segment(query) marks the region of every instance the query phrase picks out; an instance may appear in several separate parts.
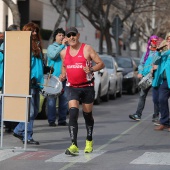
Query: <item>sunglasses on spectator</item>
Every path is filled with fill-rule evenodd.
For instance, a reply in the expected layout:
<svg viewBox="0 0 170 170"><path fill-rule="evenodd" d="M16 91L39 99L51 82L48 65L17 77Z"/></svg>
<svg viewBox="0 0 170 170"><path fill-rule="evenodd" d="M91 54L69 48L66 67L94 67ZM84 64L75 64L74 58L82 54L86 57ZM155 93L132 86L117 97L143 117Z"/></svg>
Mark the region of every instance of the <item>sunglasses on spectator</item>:
<svg viewBox="0 0 170 170"><path fill-rule="evenodd" d="M77 35L76 33L70 33L66 35L69 39L71 36L73 36L73 37Z"/></svg>
<svg viewBox="0 0 170 170"><path fill-rule="evenodd" d="M157 40L153 39L150 41L154 43L155 42L157 42Z"/></svg>

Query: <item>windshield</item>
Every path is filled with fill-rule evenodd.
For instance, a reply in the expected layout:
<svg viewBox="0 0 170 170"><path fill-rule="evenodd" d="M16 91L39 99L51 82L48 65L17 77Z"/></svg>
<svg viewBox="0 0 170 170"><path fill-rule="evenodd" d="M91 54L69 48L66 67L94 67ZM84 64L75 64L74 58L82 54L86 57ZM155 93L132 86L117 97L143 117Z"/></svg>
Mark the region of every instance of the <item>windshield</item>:
<svg viewBox="0 0 170 170"><path fill-rule="evenodd" d="M133 68L132 63L130 58L127 58L117 57L116 60L118 64L119 67L126 68L132 68L132 66Z"/></svg>
<svg viewBox="0 0 170 170"><path fill-rule="evenodd" d="M113 69L113 63L110 59L104 58L100 58L102 59L104 63L106 68L111 69Z"/></svg>

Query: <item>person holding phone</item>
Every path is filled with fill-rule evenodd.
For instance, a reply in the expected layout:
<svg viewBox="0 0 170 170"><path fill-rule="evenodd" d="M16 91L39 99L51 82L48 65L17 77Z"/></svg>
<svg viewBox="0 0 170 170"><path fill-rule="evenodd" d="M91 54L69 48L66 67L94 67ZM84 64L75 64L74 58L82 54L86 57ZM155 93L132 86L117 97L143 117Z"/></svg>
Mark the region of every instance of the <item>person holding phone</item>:
<svg viewBox="0 0 170 170"><path fill-rule="evenodd" d="M65 31L61 28L59 28L55 30L53 36L53 42L52 44L48 46L47 51L48 66L53 67L54 69L53 75L57 77L61 74L61 70L62 62L60 55L60 52L65 48L67 44L67 40L65 37ZM68 104L65 90L66 80L62 82L63 86L63 93L59 95L58 99L58 126L67 126L66 117L67 119L68 108ZM47 96L46 111L48 112L46 112L49 124L49 126L55 127L56 125L55 120L56 122L56 103L57 97L54 95L50 95L52 96Z"/></svg>

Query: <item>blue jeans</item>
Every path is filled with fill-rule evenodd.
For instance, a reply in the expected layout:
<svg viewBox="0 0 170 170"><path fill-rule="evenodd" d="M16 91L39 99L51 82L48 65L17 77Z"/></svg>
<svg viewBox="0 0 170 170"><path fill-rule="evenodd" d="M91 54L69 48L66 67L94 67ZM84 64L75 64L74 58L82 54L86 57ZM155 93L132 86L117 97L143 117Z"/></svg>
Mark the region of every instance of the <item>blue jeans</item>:
<svg viewBox="0 0 170 170"><path fill-rule="evenodd" d="M145 106L145 103L147 95L151 87L148 88L144 90L141 89L140 94L138 105L136 113L140 118L142 116L142 112ZM159 93L158 89L154 88L152 88L153 101L154 105L154 111L153 118L155 115L159 115L159 101L155 99L158 99L159 97Z"/></svg>
<svg viewBox="0 0 170 170"><path fill-rule="evenodd" d="M29 121L27 125L27 139L30 140L34 138L32 138L33 132L33 124L35 119L38 114L39 108L39 102L40 98L39 93L39 89L33 89L32 87L31 92L32 98L30 100L30 110ZM19 135L22 135L24 138L23 140L25 140L25 126L25 122L21 122L15 127L14 132L15 133Z"/></svg>
<svg viewBox="0 0 170 170"><path fill-rule="evenodd" d="M159 88L157 87L152 87L152 97L154 105L154 111L153 118L155 118L159 117L160 110L159 101Z"/></svg>
<svg viewBox="0 0 170 170"><path fill-rule="evenodd" d="M63 123L67 122L66 121L68 110L68 104L67 97L65 89L66 81L62 82L63 84L64 93L60 95L59 94L58 101L59 99L58 108L58 124ZM49 124L50 123L52 123L56 121L56 103L57 97L53 96L49 96L47 97L46 112Z"/></svg>
<svg viewBox="0 0 170 170"><path fill-rule="evenodd" d="M0 125L1 127L1 123L2 113L2 98L0 98Z"/></svg>
<svg viewBox="0 0 170 170"><path fill-rule="evenodd" d="M165 79L161 85L160 84L159 91L159 95L160 111L161 114L160 123L164 125L169 124L169 109L168 100L170 96L170 88L169 90L167 82Z"/></svg>
<svg viewBox="0 0 170 170"><path fill-rule="evenodd" d="M151 87L148 88L144 90L142 90L141 88L140 93L137 109L136 113L140 118L142 116L142 112L145 106L145 103L147 95Z"/></svg>

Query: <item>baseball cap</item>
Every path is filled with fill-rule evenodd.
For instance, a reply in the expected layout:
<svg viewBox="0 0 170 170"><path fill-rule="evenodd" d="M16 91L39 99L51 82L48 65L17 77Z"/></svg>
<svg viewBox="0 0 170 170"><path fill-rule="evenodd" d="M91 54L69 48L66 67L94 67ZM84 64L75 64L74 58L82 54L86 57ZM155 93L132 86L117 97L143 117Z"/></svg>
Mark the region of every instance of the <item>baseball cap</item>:
<svg viewBox="0 0 170 170"><path fill-rule="evenodd" d="M66 35L70 33L76 33L77 35L78 31L75 27L71 27L66 30Z"/></svg>

